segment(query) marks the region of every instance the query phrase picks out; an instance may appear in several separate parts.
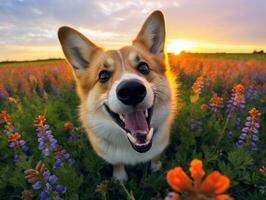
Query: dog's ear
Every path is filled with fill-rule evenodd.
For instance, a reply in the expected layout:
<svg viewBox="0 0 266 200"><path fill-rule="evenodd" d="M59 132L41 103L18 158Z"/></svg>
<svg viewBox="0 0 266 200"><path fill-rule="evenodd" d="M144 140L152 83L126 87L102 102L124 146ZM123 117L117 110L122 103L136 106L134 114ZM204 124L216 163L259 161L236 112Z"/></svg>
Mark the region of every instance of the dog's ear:
<svg viewBox="0 0 266 200"><path fill-rule="evenodd" d="M164 17L161 11L154 11L147 19L141 29L136 38L133 42L133 44L139 42L143 44L151 53L155 54L164 55L165 37L166 33L165 28L165 22Z"/></svg>
<svg viewBox="0 0 266 200"><path fill-rule="evenodd" d="M63 26L65 27L61 27L58 31L58 37L62 47L65 56L72 66L77 74L79 74L83 72L87 67L89 67L92 56L100 49L83 35L77 31L69 27Z"/></svg>

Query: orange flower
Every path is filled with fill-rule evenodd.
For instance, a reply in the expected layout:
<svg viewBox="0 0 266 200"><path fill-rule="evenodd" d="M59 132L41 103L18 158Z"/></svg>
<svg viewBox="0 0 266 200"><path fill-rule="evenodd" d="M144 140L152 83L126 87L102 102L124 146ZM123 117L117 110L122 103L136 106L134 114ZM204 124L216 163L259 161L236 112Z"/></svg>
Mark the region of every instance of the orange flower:
<svg viewBox="0 0 266 200"><path fill-rule="evenodd" d="M205 171L203 169L203 165L201 160L195 159L191 161L190 167L189 171L190 169L190 173L192 177L196 182L200 182L202 178L205 174Z"/></svg>
<svg viewBox="0 0 266 200"><path fill-rule="evenodd" d="M16 142L20 140L21 139L21 135L17 132L16 133L12 133L8 134L8 142Z"/></svg>
<svg viewBox="0 0 266 200"><path fill-rule="evenodd" d="M215 200L233 200L233 198L228 195L224 194L216 196Z"/></svg>
<svg viewBox="0 0 266 200"><path fill-rule="evenodd" d="M221 174L217 171L214 171L207 176L207 177L203 179L205 175L205 170L204 172L202 161L197 159L191 161L189 170L193 181L185 174L181 167L177 167L168 171L167 176L167 182L172 188L178 192L183 192L187 193L187 199L194 199L192 200L202 199L202 197L210 197L214 200L233 200L229 195L223 194L228 188L230 184L230 180L225 176Z"/></svg>
<svg viewBox="0 0 266 200"><path fill-rule="evenodd" d="M43 127L46 120L45 116L43 115L39 115L35 118L34 123L34 125L37 127Z"/></svg>
<svg viewBox="0 0 266 200"><path fill-rule="evenodd" d="M218 171L215 171L213 172L207 176L201 184L199 188L200 192L203 193L220 194L225 192L228 188L230 184L230 180L225 176L221 175Z"/></svg>
<svg viewBox="0 0 266 200"><path fill-rule="evenodd" d="M11 122L10 121L10 117L7 111L1 111L0 114L0 122L5 123Z"/></svg>
<svg viewBox="0 0 266 200"><path fill-rule="evenodd" d="M256 108L252 108L249 112L250 117L251 115L252 121L257 121L259 118L261 114Z"/></svg>
<svg viewBox="0 0 266 200"><path fill-rule="evenodd" d="M242 84L238 84L233 87L233 92L240 93L238 94L243 94L245 90L244 86Z"/></svg>
<svg viewBox="0 0 266 200"><path fill-rule="evenodd" d="M64 129L67 130L71 130L73 128L73 124L69 121L68 121L64 123Z"/></svg>
<svg viewBox="0 0 266 200"><path fill-rule="evenodd" d="M204 112L207 110L208 106L207 104L202 104L201 106L201 110Z"/></svg>
<svg viewBox="0 0 266 200"><path fill-rule="evenodd" d="M192 182L188 176L186 174L181 167L176 167L176 168L169 170L167 174L167 181L170 186L175 190L178 192L182 192L183 191L185 192L192 191Z"/></svg>
<svg viewBox="0 0 266 200"><path fill-rule="evenodd" d="M235 96L235 101L237 105L240 105L244 98L244 95L240 94L239 94Z"/></svg>
<svg viewBox="0 0 266 200"><path fill-rule="evenodd" d="M210 99L210 106L215 107L222 107L223 105L223 98L222 97L214 96Z"/></svg>
<svg viewBox="0 0 266 200"><path fill-rule="evenodd" d="M204 81L204 77L203 76L199 76L194 83L192 87L193 92L197 94L200 94L203 87Z"/></svg>

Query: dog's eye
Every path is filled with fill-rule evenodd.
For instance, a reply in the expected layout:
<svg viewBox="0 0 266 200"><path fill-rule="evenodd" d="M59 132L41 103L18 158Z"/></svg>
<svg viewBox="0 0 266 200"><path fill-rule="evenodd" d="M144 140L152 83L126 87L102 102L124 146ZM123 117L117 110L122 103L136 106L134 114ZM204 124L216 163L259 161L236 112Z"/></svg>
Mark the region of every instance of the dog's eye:
<svg viewBox="0 0 266 200"><path fill-rule="evenodd" d="M137 67L138 71L139 71L143 74L145 75L149 74L150 70L148 64L144 62L140 62Z"/></svg>
<svg viewBox="0 0 266 200"><path fill-rule="evenodd" d="M102 83L104 83L108 81L111 76L111 73L110 72L106 70L102 70L99 74L99 81Z"/></svg>

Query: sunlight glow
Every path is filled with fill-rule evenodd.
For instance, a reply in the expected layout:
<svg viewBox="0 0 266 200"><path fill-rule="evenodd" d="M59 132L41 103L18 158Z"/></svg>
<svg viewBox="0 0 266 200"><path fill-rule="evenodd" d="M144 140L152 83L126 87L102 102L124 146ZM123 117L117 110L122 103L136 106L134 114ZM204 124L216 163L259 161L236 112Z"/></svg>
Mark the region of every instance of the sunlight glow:
<svg viewBox="0 0 266 200"><path fill-rule="evenodd" d="M166 44L166 48L167 52L177 54L181 53L183 51L190 51L194 45L195 43L191 41L183 40L172 40L170 41Z"/></svg>

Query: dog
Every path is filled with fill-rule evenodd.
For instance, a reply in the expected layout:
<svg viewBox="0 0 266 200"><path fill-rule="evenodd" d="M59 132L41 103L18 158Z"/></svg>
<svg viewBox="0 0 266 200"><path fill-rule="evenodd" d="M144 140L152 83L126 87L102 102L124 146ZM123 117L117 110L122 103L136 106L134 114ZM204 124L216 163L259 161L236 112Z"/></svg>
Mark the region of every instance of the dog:
<svg viewBox="0 0 266 200"><path fill-rule="evenodd" d="M164 17L161 11L154 11L146 20L137 36L133 41L131 46L127 46L123 47L118 50L104 50L96 45L79 32L69 27L61 27L58 31L58 37L62 47L65 57L72 67L77 87L77 92L80 98L80 119L87 133L90 142L97 155L113 165L113 176L119 180L124 181L128 179L124 165L133 165L144 162L151 161L151 171L158 171L161 167L161 163L159 157L168 144L170 135L170 127L174 119L176 108L176 82L174 77L171 73L168 64L167 55L165 52L165 42L166 34Z"/></svg>

